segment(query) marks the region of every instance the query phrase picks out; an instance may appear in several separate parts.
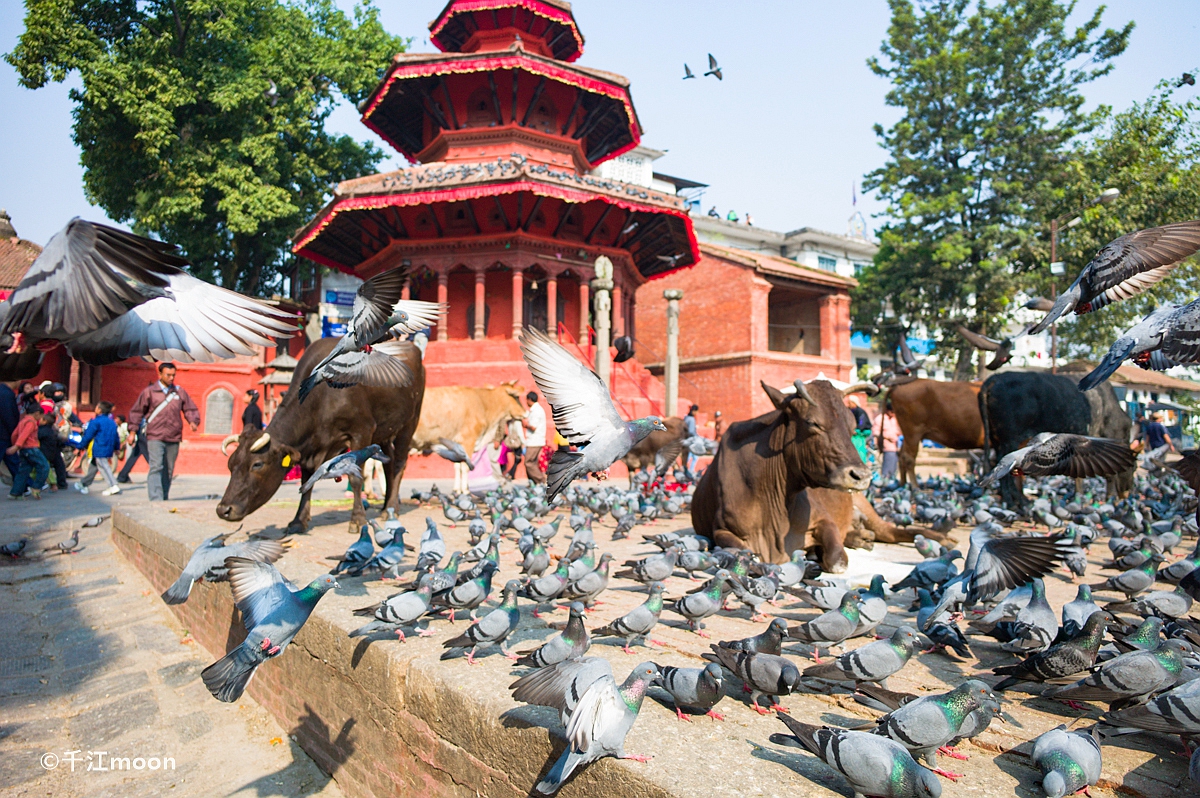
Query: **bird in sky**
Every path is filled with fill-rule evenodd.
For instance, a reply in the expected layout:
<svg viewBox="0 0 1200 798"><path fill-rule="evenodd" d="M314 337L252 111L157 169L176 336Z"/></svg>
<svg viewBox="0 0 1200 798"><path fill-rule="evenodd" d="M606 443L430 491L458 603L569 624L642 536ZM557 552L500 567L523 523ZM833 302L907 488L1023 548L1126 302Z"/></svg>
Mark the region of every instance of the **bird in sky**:
<svg viewBox="0 0 1200 798"><path fill-rule="evenodd" d="M1028 333L1029 325L1014 335L997 340L975 332L962 325L958 325L959 334L973 346L979 349L996 353L992 359L985 367L990 370L996 370L1008 362L1012 356L1012 351L1016 341Z"/></svg>
<svg viewBox="0 0 1200 798"><path fill-rule="evenodd" d="M695 75L685 61L684 66L685 70L684 80L689 79L693 79L697 77Z"/></svg>
<svg viewBox="0 0 1200 798"><path fill-rule="evenodd" d="M1099 365L1079 382L1079 390L1090 390L1106 380L1128 358L1140 366L1156 370L1173 365L1200 361L1200 298L1185 305L1168 304L1158 307L1137 324L1128 330L1115 341Z"/></svg>
<svg viewBox="0 0 1200 798"><path fill-rule="evenodd" d="M711 53L707 56L708 58L709 70L704 73L705 77L710 75L715 77L719 80L723 80L723 76L722 71L713 55Z"/></svg>

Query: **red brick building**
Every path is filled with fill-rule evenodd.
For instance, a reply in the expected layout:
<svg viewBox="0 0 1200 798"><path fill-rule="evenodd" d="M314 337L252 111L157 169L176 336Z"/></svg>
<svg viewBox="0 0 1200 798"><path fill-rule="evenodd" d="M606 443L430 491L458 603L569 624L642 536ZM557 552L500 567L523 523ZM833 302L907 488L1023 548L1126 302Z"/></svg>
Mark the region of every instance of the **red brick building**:
<svg viewBox="0 0 1200 798"><path fill-rule="evenodd" d="M662 375L666 346L666 289L681 289L679 350L680 364L680 394L692 397L707 417L719 409L728 421L749 418L772 409L759 381L786 388L797 378L808 380L820 375L842 381L852 381L853 362L850 351L849 291L857 282L829 271L807 267L787 258L704 242L700 246L702 257L696 265L641 286L637 295L637 341L639 355L653 374Z"/></svg>

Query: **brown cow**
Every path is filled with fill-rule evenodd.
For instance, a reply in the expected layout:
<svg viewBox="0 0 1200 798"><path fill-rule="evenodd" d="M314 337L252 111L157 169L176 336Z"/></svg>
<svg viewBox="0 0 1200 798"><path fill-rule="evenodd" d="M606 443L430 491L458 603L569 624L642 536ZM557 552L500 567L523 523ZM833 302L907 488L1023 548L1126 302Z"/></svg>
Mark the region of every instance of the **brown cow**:
<svg viewBox="0 0 1200 798"><path fill-rule="evenodd" d="M428 454L442 437L458 442L470 457L490 443L509 421L522 418L526 410L518 400L526 393L520 384L508 380L497 387L444 386L426 388L419 424L411 442L411 451ZM469 468L467 464L455 463L455 492L467 492Z"/></svg>
<svg viewBox="0 0 1200 798"><path fill-rule="evenodd" d="M762 382L762 387L777 409L751 420L736 422L724 433L716 456L700 480L691 506L694 530L720 546L752 549L763 561L781 563L787 560L790 551L804 547L807 526L794 527L790 513L797 493L806 488L819 487L847 490L863 490L871 477L853 444L843 394L826 381L820 379L807 384L796 380L796 394L788 395ZM827 555L842 550L841 530L824 524L820 532L829 538L818 541ZM831 560L826 567L838 564Z"/></svg>
<svg viewBox="0 0 1200 798"><path fill-rule="evenodd" d="M807 541L805 548L811 559L820 560L824 571L835 573L842 573L849 563L844 548L872 548L875 542L889 543L912 542L918 533L935 540L943 540L945 536L928 529L899 527L886 521L880 517L864 494L823 488L810 488L797 493L791 509L791 529L805 529Z"/></svg>
<svg viewBox="0 0 1200 798"><path fill-rule="evenodd" d="M317 384L301 409L297 389L316 364L330 352L339 338L322 338L308 347L297 366L289 390L265 430L247 429L237 438L238 446L227 462L232 476L215 513L225 521L239 521L263 505L275 494L293 464L300 464L303 481L308 479L320 464L348 450L359 450L376 442L390 461L385 464L386 484L385 506L398 507L398 488L407 463L409 444L420 416L425 376L420 350L409 344L399 357L415 375L411 385L403 388L372 388L360 385L338 390L325 383ZM289 525L288 533L306 532L311 514L310 493L301 494L296 515ZM350 479L354 497L349 530L356 535L366 519L361 503L361 480Z"/></svg>
<svg viewBox="0 0 1200 798"><path fill-rule="evenodd" d="M671 417L663 420L667 431L653 431L645 438L632 448L623 460L628 469L631 480L635 471L644 468L653 468L655 464L655 456L666 445L686 436L684 420L678 417Z"/></svg>
<svg viewBox="0 0 1200 798"><path fill-rule="evenodd" d="M922 439L929 439L952 450L981 449L984 444L984 431L978 405L978 396L982 383L974 382L946 382L924 379L916 379L890 387L887 396L893 406L904 440L897 460L902 484L916 486L915 466Z"/></svg>

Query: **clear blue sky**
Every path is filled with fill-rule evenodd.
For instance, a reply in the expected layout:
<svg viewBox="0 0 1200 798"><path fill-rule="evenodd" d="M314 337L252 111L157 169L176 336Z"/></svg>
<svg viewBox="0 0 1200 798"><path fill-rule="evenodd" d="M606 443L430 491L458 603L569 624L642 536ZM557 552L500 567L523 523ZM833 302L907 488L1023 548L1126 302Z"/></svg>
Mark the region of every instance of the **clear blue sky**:
<svg viewBox="0 0 1200 798"><path fill-rule="evenodd" d="M894 121L898 112L884 105L886 83L869 72L864 61L877 52L889 22L885 0L729 3L674 0L577 0L574 12L587 44L580 63L629 76L647 145L670 152L656 164L659 171L711 184L704 205L752 213L758 225L785 231L805 225L843 233L851 210L851 185L885 160L871 125ZM22 89L9 65L0 62L0 207L7 207L20 236L42 242L74 215L102 220L103 212L89 206L82 192L78 152L71 140L70 82L33 91ZM1105 21L1114 28L1131 19L1138 23L1129 50L1117 60L1113 74L1085 88L1089 103L1122 107L1148 96L1159 79L1200 68L1200 3L1195 0L1115 0L1109 3ZM414 50L429 50L427 24L441 8L444 0L379 0L384 24L393 33L414 37ZM14 0L0 3L0 50L10 52L23 27L23 7ZM334 113L333 128L366 140L373 137L347 105ZM724 82L708 78L682 82L684 61L700 73L711 51L724 69ZM873 228L881 204L860 194L859 205ZM1099 3L1082 0L1075 17L1086 18ZM398 157L384 168L403 165ZM349 9L353 0L338 0Z"/></svg>

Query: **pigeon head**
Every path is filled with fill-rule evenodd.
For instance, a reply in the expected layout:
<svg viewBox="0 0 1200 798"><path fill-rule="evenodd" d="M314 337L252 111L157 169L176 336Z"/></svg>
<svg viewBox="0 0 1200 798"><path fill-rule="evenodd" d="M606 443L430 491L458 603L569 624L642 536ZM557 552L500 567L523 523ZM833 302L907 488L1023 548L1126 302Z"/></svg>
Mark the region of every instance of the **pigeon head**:
<svg viewBox="0 0 1200 798"><path fill-rule="evenodd" d="M569 613L572 618L582 618L585 611L584 605L580 602L573 602L569 608Z"/></svg>
<svg viewBox="0 0 1200 798"><path fill-rule="evenodd" d="M780 669L779 681L776 689L779 695L785 695L789 694L799 686L801 682L801 674L798 668L794 664L786 660Z"/></svg>
<svg viewBox="0 0 1200 798"><path fill-rule="evenodd" d="M664 592L664 586L662 582L655 581L648 584L648 591L651 596L660 595Z"/></svg>
<svg viewBox="0 0 1200 798"><path fill-rule="evenodd" d="M340 587L339 583L333 575L329 574L323 574L312 581L308 587L322 594L332 589L336 589Z"/></svg>
<svg viewBox="0 0 1200 798"><path fill-rule="evenodd" d="M723 682L723 671L721 666L717 663L710 663L704 668L703 676L713 684L718 691L721 690Z"/></svg>
<svg viewBox="0 0 1200 798"><path fill-rule="evenodd" d="M654 415L629 421L627 425L635 444L646 438L651 432L658 431L667 431L667 428L659 418Z"/></svg>
<svg viewBox="0 0 1200 798"><path fill-rule="evenodd" d="M783 619L777 617L771 621L768 630L779 634L783 636L787 636L787 622Z"/></svg>
<svg viewBox="0 0 1200 798"><path fill-rule="evenodd" d="M940 798L942 789L941 784L936 775L930 770L926 768L917 766L915 786L917 798Z"/></svg>
<svg viewBox="0 0 1200 798"><path fill-rule="evenodd" d="M1045 774L1042 781L1042 788L1048 798L1063 798L1067 792L1067 786L1063 774L1055 769Z"/></svg>

